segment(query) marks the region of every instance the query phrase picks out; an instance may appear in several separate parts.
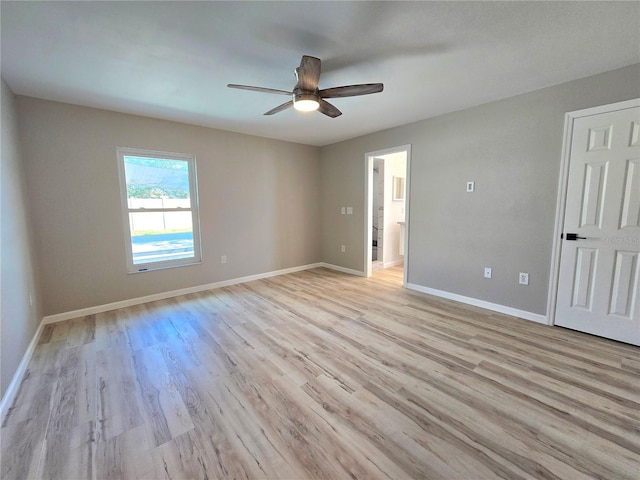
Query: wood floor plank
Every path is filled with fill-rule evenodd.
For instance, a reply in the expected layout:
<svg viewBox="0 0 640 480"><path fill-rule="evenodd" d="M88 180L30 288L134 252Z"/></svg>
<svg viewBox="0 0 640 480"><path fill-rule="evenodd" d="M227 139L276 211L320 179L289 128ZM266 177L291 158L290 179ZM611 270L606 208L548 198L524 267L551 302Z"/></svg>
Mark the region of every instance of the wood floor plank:
<svg viewBox="0 0 640 480"><path fill-rule="evenodd" d="M570 331L538 324L401 288L403 269L394 267L364 278L318 268L73 319L45 326L16 398L4 420L0 434L0 478L5 479L293 479L558 479L591 478L639 480L640 466L640 348Z"/></svg>
<svg viewBox="0 0 640 480"><path fill-rule="evenodd" d="M137 384L142 400L142 414L146 424L150 427L150 432L154 440L154 446L158 446L169 441L179 435L193 429L194 426L176 386L175 382L171 382L171 375L164 362L162 354L157 345L135 351L133 358L133 367L135 372Z"/></svg>
<svg viewBox="0 0 640 480"><path fill-rule="evenodd" d="M41 467L42 471L55 478L63 478L66 473L66 468L69 464L69 458L74 430L79 425L92 421L96 413L95 357L95 353L92 347L76 347L65 348L57 384L52 403L52 409L48 424L44 441L44 456Z"/></svg>
<svg viewBox="0 0 640 480"><path fill-rule="evenodd" d="M96 442L102 442L145 423L141 411L140 395L134 375L132 353L123 346L119 345L96 352L96 387L97 391L96 426Z"/></svg>

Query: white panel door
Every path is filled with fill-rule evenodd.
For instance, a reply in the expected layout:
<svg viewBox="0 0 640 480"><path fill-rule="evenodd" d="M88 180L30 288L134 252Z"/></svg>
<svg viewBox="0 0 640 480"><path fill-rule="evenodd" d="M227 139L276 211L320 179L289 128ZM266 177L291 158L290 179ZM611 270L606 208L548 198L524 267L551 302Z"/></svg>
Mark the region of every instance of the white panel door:
<svg viewBox="0 0 640 480"><path fill-rule="evenodd" d="M570 150L566 205L561 253L555 324L577 330L633 344L640 346L640 107L634 107L574 119Z"/></svg>

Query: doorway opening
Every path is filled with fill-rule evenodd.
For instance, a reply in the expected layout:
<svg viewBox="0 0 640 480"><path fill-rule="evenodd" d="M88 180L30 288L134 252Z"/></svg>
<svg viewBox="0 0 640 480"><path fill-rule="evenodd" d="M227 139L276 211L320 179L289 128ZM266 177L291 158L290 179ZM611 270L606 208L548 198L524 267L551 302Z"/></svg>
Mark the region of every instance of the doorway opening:
<svg viewBox="0 0 640 480"><path fill-rule="evenodd" d="M403 285L406 285L407 278L409 199L410 145L367 153L365 157L365 204L367 208L364 237L365 245L365 264L366 276L370 277L374 271L391 268L403 268Z"/></svg>

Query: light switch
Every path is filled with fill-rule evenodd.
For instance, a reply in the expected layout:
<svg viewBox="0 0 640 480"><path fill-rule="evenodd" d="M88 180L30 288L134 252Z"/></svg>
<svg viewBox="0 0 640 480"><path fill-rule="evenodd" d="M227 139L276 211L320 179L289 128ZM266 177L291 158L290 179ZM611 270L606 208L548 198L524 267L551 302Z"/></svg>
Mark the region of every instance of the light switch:
<svg viewBox="0 0 640 480"><path fill-rule="evenodd" d="M346 208L345 207L341 207L341 214L344 215L345 215L346 211Z"/></svg>
<svg viewBox="0 0 640 480"><path fill-rule="evenodd" d="M466 185L466 191L469 192L474 192L475 184L475 182L473 181L468 181Z"/></svg>

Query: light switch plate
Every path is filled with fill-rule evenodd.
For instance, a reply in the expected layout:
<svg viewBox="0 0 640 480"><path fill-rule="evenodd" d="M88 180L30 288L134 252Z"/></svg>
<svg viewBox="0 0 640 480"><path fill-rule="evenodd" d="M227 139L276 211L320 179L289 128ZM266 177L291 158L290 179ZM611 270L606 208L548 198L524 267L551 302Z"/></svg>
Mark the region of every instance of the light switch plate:
<svg viewBox="0 0 640 480"><path fill-rule="evenodd" d="M473 181L468 181L466 185L466 191L469 192L474 192L475 184L475 182Z"/></svg>
<svg viewBox="0 0 640 480"><path fill-rule="evenodd" d="M347 207L346 210L347 215L352 215L353 213L353 207Z"/></svg>
<svg viewBox="0 0 640 480"><path fill-rule="evenodd" d="M489 267L485 267L484 270L484 278L488 278L488 279L492 278L492 269Z"/></svg>

